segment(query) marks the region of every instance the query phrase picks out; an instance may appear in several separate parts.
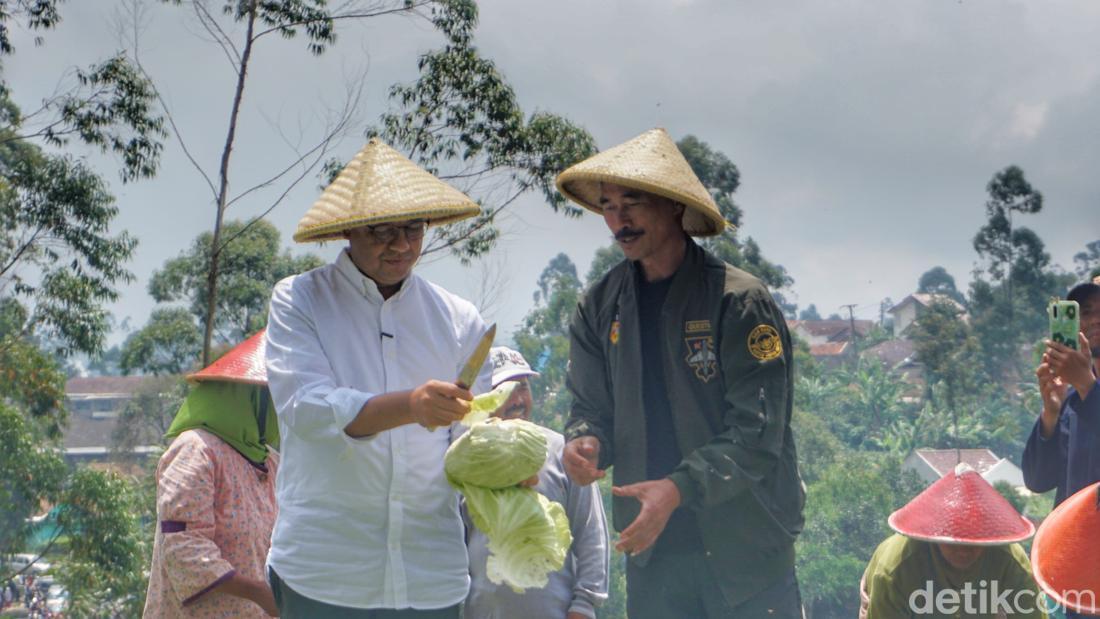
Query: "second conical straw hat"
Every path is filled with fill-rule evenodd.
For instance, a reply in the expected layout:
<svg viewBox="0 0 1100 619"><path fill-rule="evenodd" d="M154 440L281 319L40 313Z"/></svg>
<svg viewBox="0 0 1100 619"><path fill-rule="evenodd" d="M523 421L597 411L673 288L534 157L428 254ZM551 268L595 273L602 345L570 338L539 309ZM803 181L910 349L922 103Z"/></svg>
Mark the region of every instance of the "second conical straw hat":
<svg viewBox="0 0 1100 619"><path fill-rule="evenodd" d="M451 223L478 214L481 207L466 195L435 177L377 138L373 138L344 168L302 218L293 237L298 242L320 241L343 238L344 232L361 226L423 218L433 225Z"/></svg>
<svg viewBox="0 0 1100 619"><path fill-rule="evenodd" d="M967 464L961 464L953 471L948 473L927 488L907 504L890 515L888 523L896 532L911 538L930 542L966 545L999 545L1023 541L1035 533L1035 525L1025 518L992 486Z"/></svg>
<svg viewBox="0 0 1100 619"><path fill-rule="evenodd" d="M662 196L683 204L687 207L683 219L684 231L693 236L712 236L720 233L728 226L709 192L700 181L665 129L657 128L646 132L629 141L599 153L563 171L555 180L559 191L585 208L603 214L600 205L601 183L607 182Z"/></svg>
<svg viewBox="0 0 1100 619"><path fill-rule="evenodd" d="M267 386L268 382L265 362L266 358L266 327L227 352L207 367L186 377L194 382L213 381L220 381Z"/></svg>

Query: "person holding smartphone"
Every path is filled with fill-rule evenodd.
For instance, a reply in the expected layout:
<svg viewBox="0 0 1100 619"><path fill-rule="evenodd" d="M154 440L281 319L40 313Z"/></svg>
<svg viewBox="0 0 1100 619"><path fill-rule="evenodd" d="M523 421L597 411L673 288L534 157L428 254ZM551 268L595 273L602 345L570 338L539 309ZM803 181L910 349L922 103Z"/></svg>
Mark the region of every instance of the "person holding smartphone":
<svg viewBox="0 0 1100 619"><path fill-rule="evenodd" d="M1089 282L1073 287L1066 298L1079 304L1080 331L1076 350L1049 340L1036 372L1042 401L1042 411L1026 444L1022 460L1025 485L1033 492L1045 492L1056 488L1055 507L1081 489L1100 480L1100 389L1097 385L1097 376L1100 372L1100 284ZM1084 616L1068 610L1066 616L1071 618Z"/></svg>
<svg viewBox="0 0 1100 619"><path fill-rule="evenodd" d="M1076 491L1100 479L1100 455L1094 458L1090 455L1100 444L1100 393L1096 386L1100 352L1100 285L1091 282L1078 285L1069 292L1066 299L1079 303L1080 331L1076 350L1048 339L1041 362L1036 370L1043 407L1024 452L1023 458L1025 482L1031 491L1044 492L1057 486L1056 505Z"/></svg>

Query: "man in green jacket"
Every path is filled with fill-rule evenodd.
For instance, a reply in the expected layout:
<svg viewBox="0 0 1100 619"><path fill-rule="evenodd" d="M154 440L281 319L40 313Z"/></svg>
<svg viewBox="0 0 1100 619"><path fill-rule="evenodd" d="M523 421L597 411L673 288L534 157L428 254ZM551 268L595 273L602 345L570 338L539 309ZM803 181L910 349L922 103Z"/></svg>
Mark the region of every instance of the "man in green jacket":
<svg viewBox="0 0 1100 619"><path fill-rule="evenodd" d="M801 603L794 567L794 540L802 528L804 496L791 429L792 349L784 318L764 285L754 277L719 260L697 245L690 237L719 234L728 226L710 195L664 130L656 129L569 168L557 178L557 187L568 197L602 216L627 258L587 291L572 320L568 386L574 397L563 456L566 471L578 484L592 483L614 465L614 527L621 533L616 548L629 555L627 570L628 611L632 619L679 617L801 617Z"/></svg>

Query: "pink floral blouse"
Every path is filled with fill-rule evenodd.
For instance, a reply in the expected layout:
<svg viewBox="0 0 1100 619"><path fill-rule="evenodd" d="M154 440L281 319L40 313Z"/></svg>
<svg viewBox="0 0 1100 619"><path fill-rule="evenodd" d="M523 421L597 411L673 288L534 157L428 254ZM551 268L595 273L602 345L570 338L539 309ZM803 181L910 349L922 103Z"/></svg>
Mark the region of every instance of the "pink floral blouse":
<svg viewBox="0 0 1100 619"><path fill-rule="evenodd" d="M274 488L278 456L273 451L267 460L265 473L212 433L200 429L184 431L172 443L160 460L157 470L157 505L158 521L144 617L152 618L202 617L267 617L259 606L248 600L212 590L236 572L253 579L266 580L264 568L277 511Z"/></svg>

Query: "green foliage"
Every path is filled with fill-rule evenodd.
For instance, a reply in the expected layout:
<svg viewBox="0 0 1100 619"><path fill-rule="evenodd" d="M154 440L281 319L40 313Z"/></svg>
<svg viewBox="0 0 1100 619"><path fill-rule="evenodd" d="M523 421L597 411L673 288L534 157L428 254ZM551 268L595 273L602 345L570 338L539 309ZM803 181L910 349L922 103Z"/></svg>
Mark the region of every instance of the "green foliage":
<svg viewBox="0 0 1100 619"><path fill-rule="evenodd" d="M856 615L859 603L858 584L868 561L878 544L892 533L887 524L888 515L920 492L921 486L914 474L902 472L900 459L895 456L882 454L850 452L843 455L823 471L818 480L809 485L805 512L806 526L796 545L796 561L802 595L809 614L816 617L851 617Z"/></svg>
<svg viewBox="0 0 1100 619"><path fill-rule="evenodd" d="M593 285L615 266L626 257L617 243L613 243L597 250L585 279L585 288Z"/></svg>
<svg viewBox="0 0 1100 619"><path fill-rule="evenodd" d="M123 53L86 68L74 70L76 83L61 94L44 101L40 109L30 116L37 122L35 126L22 126L32 118L24 118L11 101L7 83L0 78L0 144L40 139L54 147L66 146L74 136L83 143L121 158L120 175L124 182L154 176L158 168L163 139L167 136L163 119L155 108L156 95L152 85ZM15 54L9 35L11 25L39 31L53 29L61 20L56 0L17 0L0 4L0 57ZM34 40L40 46L45 39L40 36Z"/></svg>
<svg viewBox="0 0 1100 619"><path fill-rule="evenodd" d="M987 188L990 198L986 203L987 221L974 238L974 248L985 262L984 271L991 279L985 280L977 270L971 286L969 308L972 315L972 325L985 355L984 362L989 376L1006 383L1020 380L1030 373L1023 349L1044 335L1046 328L1045 306L1050 297L1061 295L1074 278L1052 268L1043 241L1030 229L1013 225L1013 213L1032 214L1040 211L1043 204L1042 195L1024 179L1023 171L1012 165L994 176Z"/></svg>
<svg viewBox="0 0 1100 619"><path fill-rule="evenodd" d="M143 572L149 563L151 551L141 525L141 493L128 481L115 474L80 467L70 476L64 491L58 521L68 538L68 552L58 561L57 578L70 593L69 613L73 616L139 616L143 610L147 579Z"/></svg>
<svg viewBox="0 0 1100 619"><path fill-rule="evenodd" d="M977 391L981 378L981 363L978 343L966 322L962 320L957 308L945 302L936 301L920 316L910 328L910 337L914 344L917 355L924 366L929 387L936 383L944 383L945 407L955 412L963 393ZM933 394L930 389L927 395L931 398Z"/></svg>
<svg viewBox="0 0 1100 619"><path fill-rule="evenodd" d="M687 135L676 144L696 174L711 193L723 217L734 226L740 226L743 212L731 198L740 184L740 173L736 166L724 153L714 150L707 144L693 135Z"/></svg>
<svg viewBox="0 0 1100 619"><path fill-rule="evenodd" d="M61 456L53 449L43 449L42 436L19 410L0 399L0 461L0 554L22 552L29 530L26 519L39 513L42 501L56 502L60 496L66 468ZM0 569L0 582L6 582L11 575Z"/></svg>
<svg viewBox="0 0 1100 619"><path fill-rule="evenodd" d="M794 316L795 305L786 301L783 291L793 285L793 280L783 266L772 262L765 258L757 242L749 236L743 242L738 238L736 229L717 236L698 239L701 245L720 259L757 277L768 286L780 307L787 316ZM724 153L712 149L709 145L692 135L687 135L676 144L696 174L715 200L723 216L731 223L739 227L744 213L734 202L732 196L740 181L739 171Z"/></svg>
<svg viewBox="0 0 1100 619"><path fill-rule="evenodd" d="M821 320L821 317L817 309L815 304L810 304L808 307L800 311L798 318L800 320Z"/></svg>
<svg viewBox="0 0 1100 619"><path fill-rule="evenodd" d="M64 389L66 378L56 358L46 353L30 338L22 335L26 330L27 312L16 300L10 298L0 300L0 397L23 411L29 420L49 438L58 438L67 419L64 403Z"/></svg>
<svg viewBox="0 0 1100 619"><path fill-rule="evenodd" d="M26 335L35 332L58 340L62 355L77 351L93 353L102 346L108 327L104 305L117 299L117 285L131 281L132 276L123 266L131 257L137 241L125 232L112 236L108 230L118 211L102 180L82 163L65 156L48 155L37 146L15 137L14 128L0 128L0 219L6 223L0 234L0 289L23 300L31 309L24 326Z"/></svg>
<svg viewBox="0 0 1100 619"><path fill-rule="evenodd" d="M1007 275L1016 249L1017 239L1014 235L1012 220L1013 213L1028 214L1038 213L1043 207L1043 196L1026 181L1023 170L1016 166L1010 166L994 175L986 187L990 198L986 203L987 222L979 231L973 241L974 248L981 257L987 260L987 270L994 279L1001 280Z"/></svg>
<svg viewBox="0 0 1100 619"><path fill-rule="evenodd" d="M156 174L162 148L161 140L167 137L163 118L157 115L155 108L156 93L152 85L125 55L119 54L87 70L77 70L76 75L80 88L76 92L64 95L56 102L61 122L46 127L42 133L45 140L53 146L62 146L68 143L69 136L75 134L83 143L99 147L101 151L122 157L121 175L123 182L144 178L152 178Z"/></svg>
<svg viewBox="0 0 1100 619"><path fill-rule="evenodd" d="M0 7L0 56L13 54L15 50L10 39L10 30L9 21L14 20L21 20L27 29L38 31L53 28L61 19L57 9L60 0L9 0ZM35 44L41 44L41 37L36 37Z"/></svg>
<svg viewBox="0 0 1100 619"><path fill-rule="evenodd" d="M1090 280L1094 277L1100 274L1100 239L1086 244L1086 249L1074 255L1073 259L1075 264L1075 272L1081 279Z"/></svg>
<svg viewBox="0 0 1100 619"><path fill-rule="evenodd" d="M160 306L153 311L148 322L123 344L120 367L125 373L138 372L158 375L183 373L195 367L202 350L201 321L205 318L207 301L207 273L213 236L207 232L199 235L179 257L168 260L161 269L154 272L149 284L150 295L159 303L186 303L188 307ZM222 251L218 276L219 286L217 322L215 327L221 341L234 345L266 326L267 306L273 286L282 278L323 265L323 260L312 254L294 256L287 250L280 251L281 236L273 225L263 220L246 223L238 221L226 222L223 231L226 244Z"/></svg>
<svg viewBox="0 0 1100 619"><path fill-rule="evenodd" d="M922 293L944 295L961 304L965 304L965 297L957 290L955 280L942 266L935 266L924 273L919 277L917 292Z"/></svg>
<svg viewBox="0 0 1100 619"><path fill-rule="evenodd" d="M128 337L123 344L119 368L125 374L140 372L155 375L178 375L194 369L201 353L202 336L193 316L188 310L176 307L161 307L153 310L147 323L142 329Z"/></svg>
<svg viewBox="0 0 1100 619"><path fill-rule="evenodd" d="M849 451L833 433L828 424L820 415L800 407L793 410L792 427L799 457L799 471L804 483L810 485L819 480L836 460Z"/></svg>
<svg viewBox="0 0 1100 619"><path fill-rule="evenodd" d="M886 449L885 445L891 443L889 438L896 428L914 415L913 406L904 402L902 396L907 386L900 376L876 360L862 359L851 369L841 368L812 375L799 373L795 387L795 407L823 419L829 431L847 447L854 449Z"/></svg>
<svg viewBox="0 0 1100 619"><path fill-rule="evenodd" d="M527 315L514 337L517 348L541 375L530 380L533 405L533 420L537 423L560 431L564 426L572 400L565 386L569 346L569 325L582 291L575 265L565 254L560 254L551 260L539 277L534 307Z"/></svg>
<svg viewBox="0 0 1100 619"><path fill-rule="evenodd" d="M189 391L188 383L178 376L163 376L147 378L129 400L121 412L112 437L112 448L115 453L124 457L131 455L135 447L146 445L161 445L164 441L164 436Z"/></svg>
<svg viewBox="0 0 1100 619"><path fill-rule="evenodd" d="M1026 499L1020 495L1010 483L1003 481L998 481L993 484L994 489L1004 497L1016 510L1022 514L1025 510L1027 505Z"/></svg>
<svg viewBox="0 0 1100 619"><path fill-rule="evenodd" d="M436 229L422 252L427 255L447 248L465 264L488 251L499 237L495 218L527 190L537 190L553 209L573 217L582 213L556 190L553 179L560 170L595 153L595 144L588 132L564 118L547 112L537 112L526 118L511 87L492 61L483 57L472 44L472 32L478 18L474 2L444 2L435 7L433 21L449 40L443 48L423 54L418 61L420 75L414 83L394 85L389 92L393 109L385 114L373 132L434 174L455 185L480 201L484 210L479 217Z"/></svg>

